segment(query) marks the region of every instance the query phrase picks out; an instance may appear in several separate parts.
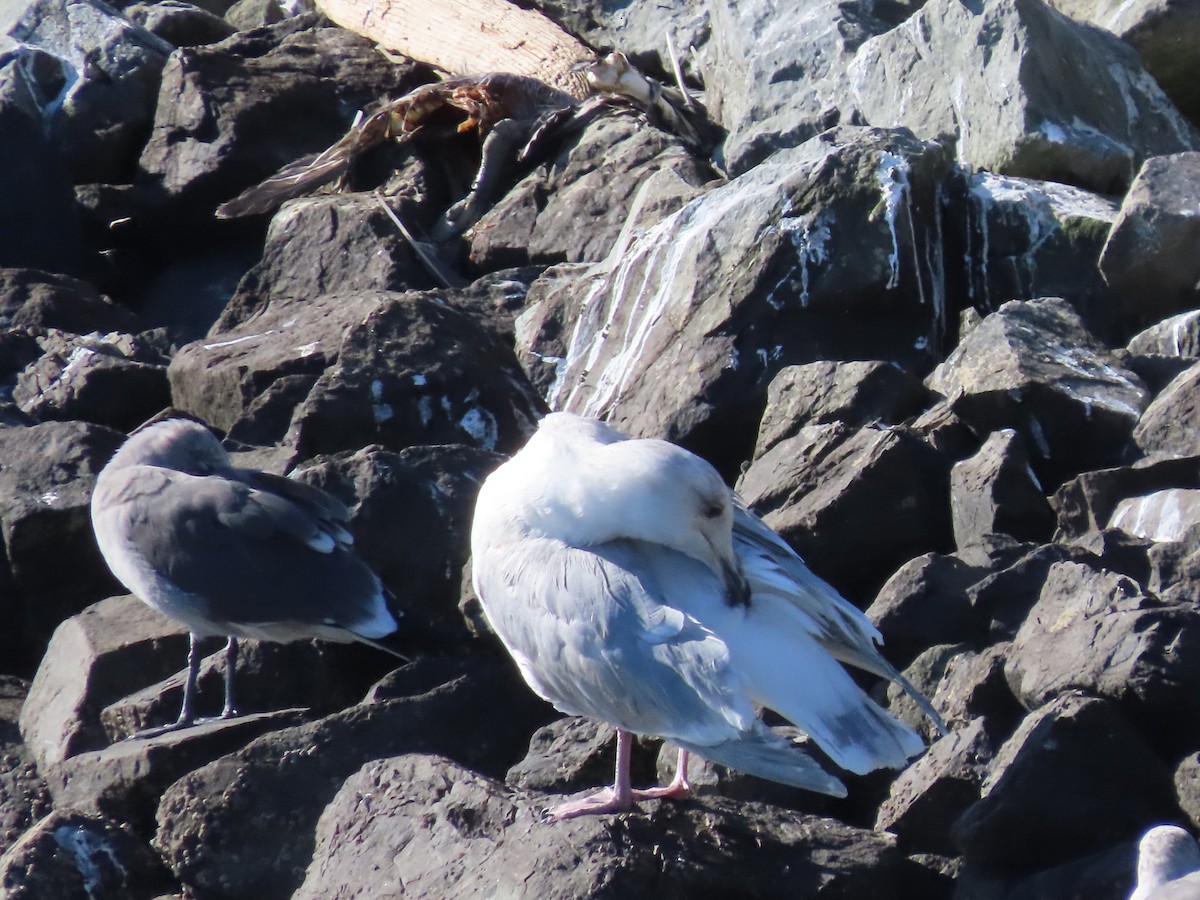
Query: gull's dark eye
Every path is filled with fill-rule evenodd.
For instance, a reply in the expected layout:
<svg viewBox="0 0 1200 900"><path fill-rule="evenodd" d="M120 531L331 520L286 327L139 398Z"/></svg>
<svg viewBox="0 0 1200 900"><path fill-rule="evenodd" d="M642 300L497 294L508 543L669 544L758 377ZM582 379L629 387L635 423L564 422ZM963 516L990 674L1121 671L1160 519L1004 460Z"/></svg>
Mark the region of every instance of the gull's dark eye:
<svg viewBox="0 0 1200 900"><path fill-rule="evenodd" d="M720 517L725 509L722 504L709 504L704 507L702 511L705 518L714 519Z"/></svg>

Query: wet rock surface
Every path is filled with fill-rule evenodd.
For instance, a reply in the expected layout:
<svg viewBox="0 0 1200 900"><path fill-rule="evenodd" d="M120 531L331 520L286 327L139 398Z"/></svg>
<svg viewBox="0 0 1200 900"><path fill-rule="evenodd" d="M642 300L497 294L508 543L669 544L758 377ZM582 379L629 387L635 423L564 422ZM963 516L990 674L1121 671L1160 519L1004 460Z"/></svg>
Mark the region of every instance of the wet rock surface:
<svg viewBox="0 0 1200 900"><path fill-rule="evenodd" d="M482 219L460 236L428 237L476 177L481 142L435 116L410 139L361 154L344 181L245 220L214 219L215 207L287 163L330 146L362 109L436 79L426 60L386 60L366 38L272 2L139 3L119 10L85 0L30 0L0 14L0 711L0 893L14 897L214 897L679 896L1125 899L1132 886L1135 839L1160 821L1199 827L1200 450L1195 17L1188 3L1013 0L846 3L532 3L598 47L624 50L651 74L670 79L663 29L673 33L683 73L726 133L711 154L629 108L616 105L542 139L529 158L506 160ZM477 486L552 408L602 416L631 434L672 439L703 455L830 582L877 623L888 658L929 695L951 729L939 738L896 691L885 700L932 743L905 771L846 778L851 796L831 801L693 760L694 799L620 815L548 824L541 810L612 777L611 728L558 715L529 691L483 621L464 575ZM148 738L136 735L177 715L187 633L120 589L96 551L87 508L94 477L132 428L169 405L207 419L241 463L315 483L350 505L356 546L406 610L395 644L411 663L363 646L244 644L239 689L245 717ZM652 737L637 742L632 770L639 785L672 777L675 749ZM220 709L224 661L217 640L205 645L198 701L205 715Z"/></svg>

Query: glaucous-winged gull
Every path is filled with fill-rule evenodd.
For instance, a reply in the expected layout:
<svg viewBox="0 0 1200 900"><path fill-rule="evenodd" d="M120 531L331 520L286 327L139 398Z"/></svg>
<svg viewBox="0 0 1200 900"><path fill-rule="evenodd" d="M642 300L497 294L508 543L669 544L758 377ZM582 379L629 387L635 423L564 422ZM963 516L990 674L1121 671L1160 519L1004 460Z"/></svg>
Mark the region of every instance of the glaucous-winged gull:
<svg viewBox="0 0 1200 900"><path fill-rule="evenodd" d="M350 516L344 504L322 491L294 480L250 469L236 468L215 436L200 422L185 418L153 420L133 433L99 474L91 501L91 515L98 546L115 577L144 603L187 626L191 635L181 715L174 724L143 735L184 727L195 721L193 702L199 666L198 638L227 636L224 719L235 716L233 683L238 637L282 642L313 637L340 642L361 641L395 652L375 642L399 627L378 577L350 551L351 537L342 525Z"/></svg>
<svg viewBox="0 0 1200 900"><path fill-rule="evenodd" d="M875 648L881 636L865 616L809 570L785 542L744 506L706 461L665 441L630 439L600 422L563 412L547 416L524 448L487 478L479 493L472 530L473 583L487 617L533 690L564 713L598 718L617 727L617 772L612 789L551 809L553 818L626 810L638 799L687 796L687 752L758 776L836 796L845 796L845 785L794 744L768 729L756 715L756 705L772 709L803 729L839 767L859 775L880 767L900 767L924 748L920 737L869 699L841 666L844 662L899 683L944 730L932 707ZM631 734L660 735L682 748L673 784L636 792L629 783Z"/></svg>
<svg viewBox="0 0 1200 900"><path fill-rule="evenodd" d="M1128 900L1200 900L1200 848L1188 832L1176 825L1159 825L1148 830L1141 839L1138 846L1137 883Z"/></svg>

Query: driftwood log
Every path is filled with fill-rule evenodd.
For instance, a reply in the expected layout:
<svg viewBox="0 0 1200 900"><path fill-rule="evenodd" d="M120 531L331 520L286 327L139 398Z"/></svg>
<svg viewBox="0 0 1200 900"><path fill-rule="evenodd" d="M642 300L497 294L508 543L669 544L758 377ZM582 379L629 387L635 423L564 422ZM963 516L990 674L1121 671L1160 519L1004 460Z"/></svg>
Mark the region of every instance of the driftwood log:
<svg viewBox="0 0 1200 900"><path fill-rule="evenodd" d="M333 22L379 43L382 47L458 75L502 72L531 77L582 100L589 92L575 70L578 65L595 59L594 50L537 11L523 9L503 0L318 0L318 6Z"/></svg>

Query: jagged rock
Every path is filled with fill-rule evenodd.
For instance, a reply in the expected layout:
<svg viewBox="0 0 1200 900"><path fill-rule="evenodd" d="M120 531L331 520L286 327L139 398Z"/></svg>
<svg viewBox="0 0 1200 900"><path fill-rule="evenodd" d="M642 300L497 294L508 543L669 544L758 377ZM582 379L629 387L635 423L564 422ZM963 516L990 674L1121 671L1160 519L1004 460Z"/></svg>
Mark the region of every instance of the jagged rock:
<svg viewBox="0 0 1200 900"><path fill-rule="evenodd" d="M35 420L77 420L108 426L123 432L130 431L171 404L164 358L146 348L135 346L133 352L128 354L106 338L70 335L55 331L39 339L42 356L25 368L16 380L11 396L19 408Z"/></svg>
<svg viewBox="0 0 1200 900"><path fill-rule="evenodd" d="M1176 105L1193 123L1200 122L1200 72L1195 55L1189 51L1200 41L1200 12L1193 4L1171 0L1141 0L1135 3L1113 3L1108 0L1051 0L1052 4L1063 13L1106 29L1131 44L1137 51L1145 67Z"/></svg>
<svg viewBox="0 0 1200 900"><path fill-rule="evenodd" d="M269 301L383 290L424 290L437 285L416 258L414 253L372 193L304 198L290 203L271 219L261 260L246 274L213 333L220 334L246 322L253 315L264 310Z"/></svg>
<svg viewBox="0 0 1200 900"><path fill-rule="evenodd" d="M522 442L540 413L540 402L522 377L509 348L467 308L458 305L475 295L465 292L396 293L376 291L275 300L240 325L181 348L169 368L174 403L242 441L266 445L286 438L300 459L377 443L393 449L422 444L466 444L487 450L512 451Z"/></svg>
<svg viewBox="0 0 1200 900"><path fill-rule="evenodd" d="M33 329L56 329L76 334L119 332L134 333L144 329L138 316L104 296L89 283L69 276L35 269L0 268L0 325Z"/></svg>
<svg viewBox="0 0 1200 900"><path fill-rule="evenodd" d="M1200 827L1200 752L1191 752L1177 763L1174 776L1175 793L1180 808L1194 827Z"/></svg>
<svg viewBox="0 0 1200 900"><path fill-rule="evenodd" d="M1105 197L1065 184L999 175L984 171L967 176L961 198L949 204L948 241L961 235L961 255L948 247L947 260L963 258L962 278L967 299L977 308L989 312L1008 300L1055 296L1069 300L1093 332L1106 336L1121 310L1095 266L1118 211L1117 205ZM955 284L956 269L948 267L948 282Z"/></svg>
<svg viewBox="0 0 1200 900"><path fill-rule="evenodd" d="M1147 328L1133 337L1126 347L1132 354L1158 355L1188 359L1200 359L1200 310L1191 310L1165 319Z"/></svg>
<svg viewBox="0 0 1200 900"><path fill-rule="evenodd" d="M1051 498L1050 502L1056 513L1058 524L1057 541L1077 541L1089 534L1098 532L1108 526L1113 512L1121 500L1171 487L1200 488L1200 458L1193 456L1176 459L1158 456L1139 461L1129 466L1086 472L1063 484Z"/></svg>
<svg viewBox="0 0 1200 900"><path fill-rule="evenodd" d="M240 31L246 31L274 24L283 20L286 16L278 0L239 0L230 6L224 17Z"/></svg>
<svg viewBox="0 0 1200 900"><path fill-rule="evenodd" d="M90 522L89 503L94 478L124 439L122 434L104 427L74 422L51 422L28 426L0 426L0 533L21 606L19 619L9 622L5 630L14 636L13 656L30 669L58 622L99 598L115 592L116 584L96 548Z"/></svg>
<svg viewBox="0 0 1200 900"><path fill-rule="evenodd" d="M990 640L1010 640L1026 619L1029 612L1040 597L1050 569L1061 561L1093 562L1094 556L1078 548L1056 544L1047 544L1032 548L1024 544L1026 552L1004 565L998 567L967 588L967 598L979 619L987 625Z"/></svg>
<svg viewBox="0 0 1200 900"><path fill-rule="evenodd" d="M605 259L619 234L643 182L653 173L670 172L685 186L675 208L699 193L699 188L715 174L688 153L675 138L630 115L603 118L585 130L578 139L518 183L474 227L470 235L470 259L483 272L527 263L594 262ZM583 219L589 223L585 230L576 226Z"/></svg>
<svg viewBox="0 0 1200 900"><path fill-rule="evenodd" d="M68 809L58 809L43 819L0 857L0 891L10 900L39 900L52 897L74 900L127 900L132 897L150 897L167 890L171 882L161 863L144 843L138 840L117 822Z"/></svg>
<svg viewBox="0 0 1200 900"><path fill-rule="evenodd" d="M580 717L566 717L547 724L532 734L527 755L508 770L504 781L512 787L528 791L555 793L567 793L607 784L612 778L615 761L615 730L604 723ZM642 753L643 742L638 740L631 758L631 775L635 783L647 782L655 776L654 765L655 753Z"/></svg>
<svg viewBox="0 0 1200 900"><path fill-rule="evenodd" d="M1025 877L1007 877L985 867L966 865L960 870L954 897L975 900L1017 900L1063 900L1067 898L1082 900L1127 900L1133 887L1137 852L1136 842L1123 842L1079 859L1072 860Z"/></svg>
<svg viewBox="0 0 1200 900"><path fill-rule="evenodd" d="M949 461L907 428L866 428L856 431L838 424L807 426L754 461L737 483L738 493L825 578L850 595L872 594L896 567L917 554L946 549L951 541L947 491ZM888 540L868 547L858 537L873 531L889 535Z"/></svg>
<svg viewBox="0 0 1200 900"><path fill-rule="evenodd" d="M980 651L966 650L947 659L940 682L932 693L931 701L942 715L945 722L952 729L981 717L987 720L989 733L997 735L1009 735L1026 713L1013 695L1004 673L1005 661L1011 647L1010 642L1000 642Z"/></svg>
<svg viewBox="0 0 1200 900"><path fill-rule="evenodd" d="M951 555L928 553L913 559L901 566L880 589L866 613L884 636L887 657L895 664L905 665L930 643L949 643L959 640L972 640L982 635L967 601L966 588L981 577L982 571Z"/></svg>
<svg viewBox="0 0 1200 900"><path fill-rule="evenodd" d="M346 778L367 762L408 752L441 753L484 774L499 776L520 756L533 729L551 718L549 708L524 687L510 661L477 656L421 660L394 673L371 701L315 722L266 734L232 755L224 756L182 778L167 790L159 806L155 846L178 877L195 890L237 896L286 899L299 886L313 852L317 821Z"/></svg>
<svg viewBox="0 0 1200 900"><path fill-rule="evenodd" d="M1159 156L1146 160L1125 197L1099 260L1100 269L1110 286L1123 296L1127 312L1145 324L1192 308L1200 303L1200 259L1187 250L1200 242L1200 226L1195 211L1200 202L1200 152Z"/></svg>
<svg viewBox="0 0 1200 900"><path fill-rule="evenodd" d="M980 434L1011 427L1024 436L1043 484L1053 485L1083 470L1117 462L1124 451L1134 425L1149 399L1140 378L1119 366L1114 357L1092 337L1070 306L1058 298L1023 302L1011 301L983 320L927 379L928 387L951 400L954 410Z"/></svg>
<svg viewBox="0 0 1200 900"><path fill-rule="evenodd" d="M497 454L470 446L443 445L434 447L411 447L396 453L373 447L317 462L301 471L298 476L354 505L352 524L356 550L399 599L404 615L397 639L406 646L426 650L436 642L461 641L470 636L456 605L459 598L460 574L467 562L470 524L479 484L504 459Z"/></svg>
<svg viewBox="0 0 1200 900"><path fill-rule="evenodd" d="M125 15L132 21L177 47L187 47L215 43L232 35L237 29L229 22L214 13L195 5L177 0L163 0L157 3L139 2L125 8Z"/></svg>
<svg viewBox="0 0 1200 900"><path fill-rule="evenodd" d="M46 780L56 808L71 808L88 814L104 816L123 824L147 840L154 835L156 810L162 793L181 777L219 757L235 751L267 731L297 725L304 717L302 711L293 709L251 714L232 719L218 719L155 737L121 741L103 749L79 753L46 767Z"/></svg>
<svg viewBox="0 0 1200 900"><path fill-rule="evenodd" d="M692 75L696 58L689 50L703 50L710 33L708 4L694 0L687 0L666 6L638 3L616 6L600 0L539 0L536 7L599 50L616 49L626 54L644 72L670 73L669 56L664 44L664 36L669 34L685 74Z"/></svg>
<svg viewBox="0 0 1200 900"><path fill-rule="evenodd" d="M1038 542L1049 539L1054 525L1053 513L1030 466L1028 455L1021 437L1010 428L991 433L976 455L953 465L950 475L950 498L955 541L960 549L979 542L985 534L1004 533L1021 540Z"/></svg>
<svg viewBox="0 0 1200 900"><path fill-rule="evenodd" d="M1146 538L1156 542L1181 541L1189 529L1200 524L1200 489L1171 488L1145 495L1124 499L1117 504L1109 524L1111 528L1119 528L1134 536Z"/></svg>
<svg viewBox="0 0 1200 900"><path fill-rule="evenodd" d="M852 426L862 427L875 423L898 424L921 411L928 398L928 392L916 377L897 366L880 361L859 361L843 362L823 361L783 368L770 382L767 389L767 403L759 429L753 457L759 458L781 441L796 435L803 426L840 422Z"/></svg>
<svg viewBox="0 0 1200 900"><path fill-rule="evenodd" d="M9 34L27 47L36 47L56 59L57 71L43 69L38 111L55 150L62 155L73 182L126 182L134 173L139 149L152 120L163 67L174 46L129 21L106 4L57 0L32 0Z"/></svg>
<svg viewBox="0 0 1200 900"><path fill-rule="evenodd" d="M876 829L889 831L899 836L901 847L954 856L955 850L949 839L950 826L968 806L977 800L986 769L995 752L983 719L974 719L933 743L928 752L902 772L892 784L889 797L880 808L875 824Z"/></svg>
<svg viewBox="0 0 1200 900"><path fill-rule="evenodd" d="M320 820L315 854L297 898L366 897L401 886L421 896L469 896L488 891L549 898L593 898L634 894L678 899L706 893L752 897L834 896L860 899L904 890L914 875L889 838L819 817L803 816L766 805L708 799L692 804L659 803L609 822L605 817L580 818L566 823L542 821L543 797L520 794L438 757L410 755L371 763L349 778ZM750 869L739 863L752 851L756 864Z"/></svg>
<svg viewBox="0 0 1200 900"><path fill-rule="evenodd" d="M541 278L532 286L526 314L539 324L518 329L518 352L529 368L543 368L541 360L558 359L547 399L551 406L586 415L606 416L625 433L682 440L693 449L706 453L706 442L722 444L720 465L735 465L751 451L728 447L729 435L747 431L756 423L767 382L783 366L819 359L869 358L917 361L935 343L944 311L934 213L936 188L948 172L949 161L941 147L914 141L908 133L849 128L827 133L701 195L670 216L616 244L606 262ZM853 351L844 343L853 334Z"/></svg>
<svg viewBox="0 0 1200 900"><path fill-rule="evenodd" d="M317 27L313 15L302 15L263 29L238 33L225 41L173 55L163 70L160 98L151 132L140 159L141 179L164 215L156 220L176 235L210 220L216 205L303 155L323 150L346 133L355 111L387 95L415 87L421 78L415 65L395 65L376 52L369 41L338 27Z"/></svg>
<svg viewBox="0 0 1200 900"><path fill-rule="evenodd" d="M83 277L94 274L99 268L99 256L84 241L82 224L75 204L65 164L54 146L44 135L24 70L26 66L36 66L36 62L24 62L25 57L18 55L9 61L0 56L0 192L5 198L5 213L0 219L0 266L42 268ZM41 59L47 55L35 51L26 51L29 60ZM28 99L29 111L22 109L19 98L22 94Z"/></svg>
<svg viewBox="0 0 1200 900"><path fill-rule="evenodd" d="M1183 649L1200 639L1200 614L1189 604L1166 604L1146 594L1131 579L1077 562L1061 562L1050 567L1039 599L1015 637L1006 665L1006 675L1014 694L1031 710L1070 690L1079 690L1117 702L1151 741L1167 740L1172 746L1195 746L1200 740L1200 728L1190 727L1200 694L1200 662Z"/></svg>
<svg viewBox="0 0 1200 900"><path fill-rule="evenodd" d="M957 142L957 159L970 167L1008 175L1070 183L1102 193L1119 193L1130 183L1139 164L1147 157L1193 149L1196 133L1153 80L1129 46L1103 31L1076 23L1037 0L989 0L968 6L954 0L930 0L907 23L863 43L848 68L848 89L865 120L876 126L906 126L925 139L944 137ZM1085 76L1089 90L1069 93L1060 87Z"/></svg>
<svg viewBox="0 0 1200 900"><path fill-rule="evenodd" d="M1196 363L1173 379L1154 399L1144 411L1133 432L1133 440L1143 452L1179 457L1200 455L1200 397L1196 386L1200 381L1200 363Z"/></svg>
<svg viewBox="0 0 1200 900"><path fill-rule="evenodd" d="M982 798L966 810L952 828L951 838L968 859L1016 875L1057 865L1108 845L1135 838L1148 822L1167 821L1177 815L1169 771L1109 702L1074 692L1062 695L1030 715L996 753L982 787Z"/></svg>
<svg viewBox="0 0 1200 900"><path fill-rule="evenodd" d="M1148 589L1157 593L1166 602L1196 603L1200 598L1200 546L1197 540L1200 535L1200 529L1194 527L1180 535L1179 541L1156 543L1149 548L1148 559L1150 570L1145 582Z"/></svg>
<svg viewBox="0 0 1200 900"><path fill-rule="evenodd" d="M24 745L19 731L18 722L21 706L28 692L29 683L11 676L0 676L0 855L4 852L26 831L52 809L46 785Z"/></svg>
<svg viewBox="0 0 1200 900"><path fill-rule="evenodd" d="M21 715L21 730L30 752L43 769L76 753L103 747L107 742L98 718L103 707L176 670L187 653L186 630L128 594L104 600L63 622L55 631L31 687Z"/></svg>
<svg viewBox="0 0 1200 900"><path fill-rule="evenodd" d="M809 0L782 8L768 0L735 3L727 0L710 4L712 34L705 69L706 99L712 115L730 132L722 152L731 175L746 173L780 148L796 146L835 125L854 121L847 110L842 110L848 65L862 41L887 30L888 24L874 17L873 4L856 2L835 5Z"/></svg>

